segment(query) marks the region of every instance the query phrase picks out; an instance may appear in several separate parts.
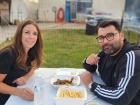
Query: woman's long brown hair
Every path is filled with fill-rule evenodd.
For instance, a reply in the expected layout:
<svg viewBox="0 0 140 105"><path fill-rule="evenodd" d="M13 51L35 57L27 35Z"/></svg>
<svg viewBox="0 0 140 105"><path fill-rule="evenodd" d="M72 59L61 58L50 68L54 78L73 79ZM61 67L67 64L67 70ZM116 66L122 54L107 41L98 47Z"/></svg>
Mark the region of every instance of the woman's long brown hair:
<svg viewBox="0 0 140 105"><path fill-rule="evenodd" d="M38 67L39 67L41 63L42 54L42 50L43 46L42 41L41 33L38 26L34 21L28 20L23 22L17 27L17 29L15 35L13 44L12 44L15 50L17 57L16 62L19 67L26 67L25 63L24 65L23 62L23 58L25 57L25 53L22 42L22 34L23 28L27 25L31 24L35 26L38 32L38 36L36 44L28 51L31 52L32 56L34 59L33 61L37 68Z"/></svg>

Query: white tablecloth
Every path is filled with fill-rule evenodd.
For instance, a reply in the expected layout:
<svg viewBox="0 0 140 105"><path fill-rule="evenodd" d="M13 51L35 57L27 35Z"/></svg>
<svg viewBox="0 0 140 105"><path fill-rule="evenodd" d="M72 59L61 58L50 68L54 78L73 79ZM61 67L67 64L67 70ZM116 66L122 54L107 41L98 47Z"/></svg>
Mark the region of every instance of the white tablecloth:
<svg viewBox="0 0 140 105"><path fill-rule="evenodd" d="M58 69L62 69L60 68L38 68L40 69L36 71L34 75L30 78L26 85L22 86L23 87L29 87L33 89L33 81L35 77L36 74L39 73L41 74L45 81L45 92L43 93L46 93L44 97L45 101L45 104L43 105L55 105L55 101L54 99L56 95L57 89L58 88L53 87L50 83L50 81L51 77L55 75L55 74ZM24 100L19 97L15 96L12 95L8 100L5 105L34 105L33 101L28 101ZM94 101L100 104L101 105L110 105L110 104L100 99L93 95L94 94L89 91L87 91L88 93L88 98L89 98ZM84 69L78 69L68 68L64 68L68 70L69 69L71 70L72 69L79 72L84 71ZM96 80L100 81L99 78L98 78L94 76ZM82 83L81 85L83 85Z"/></svg>

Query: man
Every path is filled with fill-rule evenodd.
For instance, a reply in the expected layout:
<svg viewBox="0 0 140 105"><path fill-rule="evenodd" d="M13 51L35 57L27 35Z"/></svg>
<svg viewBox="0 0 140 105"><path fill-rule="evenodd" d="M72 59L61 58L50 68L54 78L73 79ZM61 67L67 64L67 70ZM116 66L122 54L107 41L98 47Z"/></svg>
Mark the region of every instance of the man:
<svg viewBox="0 0 140 105"><path fill-rule="evenodd" d="M80 75L83 82L87 85L90 90L100 98L114 105L140 105L140 56L140 52L139 47L133 44L131 44L124 38L124 34L121 31L119 24L115 21L105 21L100 23L97 27L97 29L98 37L96 38L102 50L98 55L94 54L92 54L88 56L83 64L84 67L87 71ZM106 85L104 85L94 82L92 73L94 73L97 68L101 77L101 78Z"/></svg>

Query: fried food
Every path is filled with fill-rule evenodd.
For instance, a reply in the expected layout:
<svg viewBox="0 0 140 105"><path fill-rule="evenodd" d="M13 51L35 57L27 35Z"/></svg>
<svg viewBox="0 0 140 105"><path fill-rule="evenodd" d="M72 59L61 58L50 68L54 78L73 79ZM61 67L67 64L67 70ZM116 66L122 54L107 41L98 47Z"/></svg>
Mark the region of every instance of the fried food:
<svg viewBox="0 0 140 105"><path fill-rule="evenodd" d="M75 90L65 89L61 89L60 94L59 93L58 97L65 98L83 98L84 96L80 90Z"/></svg>
<svg viewBox="0 0 140 105"><path fill-rule="evenodd" d="M63 80L57 79L57 81L52 84L56 85L72 85L73 80L74 78L72 76L71 80Z"/></svg>

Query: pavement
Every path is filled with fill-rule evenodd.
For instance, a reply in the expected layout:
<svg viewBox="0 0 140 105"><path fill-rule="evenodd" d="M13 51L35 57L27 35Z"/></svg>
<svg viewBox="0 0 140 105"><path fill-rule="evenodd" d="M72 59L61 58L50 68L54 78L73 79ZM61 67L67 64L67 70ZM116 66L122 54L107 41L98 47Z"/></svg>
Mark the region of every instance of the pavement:
<svg viewBox="0 0 140 105"><path fill-rule="evenodd" d="M39 23L39 26L41 30L48 29L85 29L85 24L79 23Z"/></svg>
<svg viewBox="0 0 140 105"><path fill-rule="evenodd" d="M85 29L86 25L83 23L48 23L44 22L46 23L38 23L39 27L41 30L56 29ZM15 25L8 25L4 26L0 26L0 43L5 42L3 41L9 40L13 37L16 31L17 26Z"/></svg>

